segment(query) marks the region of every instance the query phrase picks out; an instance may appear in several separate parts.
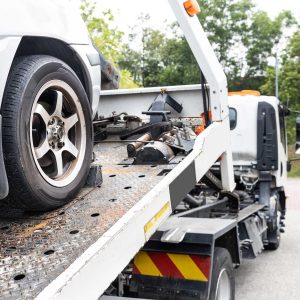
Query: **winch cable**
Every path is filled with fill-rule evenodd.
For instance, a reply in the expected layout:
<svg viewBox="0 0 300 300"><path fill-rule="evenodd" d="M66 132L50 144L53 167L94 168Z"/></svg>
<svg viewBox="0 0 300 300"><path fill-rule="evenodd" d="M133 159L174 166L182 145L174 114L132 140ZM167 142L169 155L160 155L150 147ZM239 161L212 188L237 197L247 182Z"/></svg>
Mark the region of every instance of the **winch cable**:
<svg viewBox="0 0 300 300"><path fill-rule="evenodd" d="M209 94L207 88L207 82L204 75L201 70L201 86L203 101L204 114L205 120L205 128L207 128L210 124L211 123L209 113L210 102L209 99Z"/></svg>

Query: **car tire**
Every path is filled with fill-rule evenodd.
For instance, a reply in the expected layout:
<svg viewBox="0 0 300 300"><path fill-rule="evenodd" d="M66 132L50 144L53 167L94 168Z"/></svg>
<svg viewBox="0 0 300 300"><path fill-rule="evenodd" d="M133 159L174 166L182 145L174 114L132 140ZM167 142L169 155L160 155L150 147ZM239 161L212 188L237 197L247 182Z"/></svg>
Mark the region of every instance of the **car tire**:
<svg viewBox="0 0 300 300"><path fill-rule="evenodd" d="M42 55L31 55L17 58L12 66L6 86L1 108L3 120L2 124L4 160L10 189L8 199L9 205L29 211L43 211L55 209L65 204L73 198L86 182L92 158L93 144L93 134L90 104L83 86L73 70L61 60L50 56Z"/></svg>

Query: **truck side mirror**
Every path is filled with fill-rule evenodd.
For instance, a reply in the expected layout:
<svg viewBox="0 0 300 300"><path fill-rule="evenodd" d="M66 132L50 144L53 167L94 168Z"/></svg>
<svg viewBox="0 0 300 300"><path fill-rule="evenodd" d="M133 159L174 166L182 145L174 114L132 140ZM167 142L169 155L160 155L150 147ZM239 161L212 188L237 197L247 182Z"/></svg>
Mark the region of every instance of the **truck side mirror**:
<svg viewBox="0 0 300 300"><path fill-rule="evenodd" d="M296 122L296 154L300 154L300 117L297 117Z"/></svg>
<svg viewBox="0 0 300 300"><path fill-rule="evenodd" d="M287 117L291 115L291 110L287 107L289 106L283 105L281 103L280 107L281 105L281 109L284 116Z"/></svg>

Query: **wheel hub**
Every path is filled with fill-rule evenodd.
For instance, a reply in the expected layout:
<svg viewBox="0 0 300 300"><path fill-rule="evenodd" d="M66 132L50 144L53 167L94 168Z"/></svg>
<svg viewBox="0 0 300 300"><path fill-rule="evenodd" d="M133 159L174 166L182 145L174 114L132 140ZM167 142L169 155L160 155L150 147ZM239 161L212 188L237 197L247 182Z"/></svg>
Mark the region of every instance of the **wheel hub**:
<svg viewBox="0 0 300 300"><path fill-rule="evenodd" d="M230 300L231 298L230 280L227 272L224 268L220 273L219 276L216 289L216 295L215 300Z"/></svg>
<svg viewBox="0 0 300 300"><path fill-rule="evenodd" d="M82 166L86 149L86 145L85 118L80 102L72 88L64 82L58 80L54 80L46 83L40 90L35 99L32 110L31 119L31 145L36 165L44 179L53 186L62 187L71 183L76 177L80 171Z"/></svg>
<svg viewBox="0 0 300 300"><path fill-rule="evenodd" d="M49 145L53 150L58 150L64 147L65 133L64 122L59 118L57 117L53 117L49 122L47 126L47 137Z"/></svg>

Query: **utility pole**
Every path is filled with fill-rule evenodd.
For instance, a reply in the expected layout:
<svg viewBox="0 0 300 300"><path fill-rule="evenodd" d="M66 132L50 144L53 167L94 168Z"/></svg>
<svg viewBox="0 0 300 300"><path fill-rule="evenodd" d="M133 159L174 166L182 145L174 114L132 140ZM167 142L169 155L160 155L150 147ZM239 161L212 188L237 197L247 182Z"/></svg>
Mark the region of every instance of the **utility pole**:
<svg viewBox="0 0 300 300"><path fill-rule="evenodd" d="M275 95L278 100L279 98L279 40L276 40L275 45L276 43L276 56L275 61L276 59L275 66Z"/></svg>

